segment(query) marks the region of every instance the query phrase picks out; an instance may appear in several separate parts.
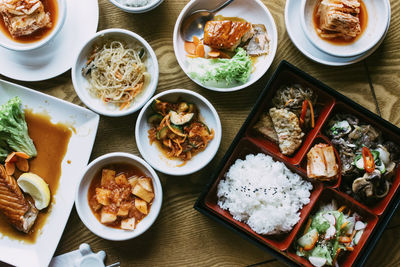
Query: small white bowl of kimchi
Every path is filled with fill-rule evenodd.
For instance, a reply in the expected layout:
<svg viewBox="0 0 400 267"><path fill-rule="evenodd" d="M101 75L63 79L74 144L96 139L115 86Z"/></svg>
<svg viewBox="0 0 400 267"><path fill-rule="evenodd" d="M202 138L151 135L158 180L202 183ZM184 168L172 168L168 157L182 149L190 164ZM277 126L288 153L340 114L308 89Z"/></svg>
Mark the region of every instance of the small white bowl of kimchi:
<svg viewBox="0 0 400 267"><path fill-rule="evenodd" d="M195 92L184 89L171 89L158 94L148 101L139 114L135 128L135 133L136 143L140 153L145 160L155 169L166 174L176 176L181 176L191 174L198 171L207 165L213 159L217 152L220 145L222 134L221 123L217 112L213 106L206 98Z"/></svg>
<svg viewBox="0 0 400 267"><path fill-rule="evenodd" d="M30 51L42 47L50 41L59 33L63 26L66 18L67 8L66 0L48 0L44 1L38 0L4 0L0 2L0 45L8 49L15 51Z"/></svg>
<svg viewBox="0 0 400 267"><path fill-rule="evenodd" d="M75 202L76 207L79 217L88 229L99 237L109 240L116 241L128 240L139 236L149 229L155 221L158 216L161 209L163 195L162 186L156 173L149 164L139 157L128 153L114 152L99 157L91 162L83 172L76 191Z"/></svg>
<svg viewBox="0 0 400 267"><path fill-rule="evenodd" d="M340 57L353 57L367 52L371 49L384 38L390 19L390 4L388 0L302 0L301 18L303 31L312 44L322 51L333 56Z"/></svg>
<svg viewBox="0 0 400 267"><path fill-rule="evenodd" d="M164 0L108 0L117 7L126 12L131 13L142 13L147 12L154 9L160 5L163 1Z"/></svg>

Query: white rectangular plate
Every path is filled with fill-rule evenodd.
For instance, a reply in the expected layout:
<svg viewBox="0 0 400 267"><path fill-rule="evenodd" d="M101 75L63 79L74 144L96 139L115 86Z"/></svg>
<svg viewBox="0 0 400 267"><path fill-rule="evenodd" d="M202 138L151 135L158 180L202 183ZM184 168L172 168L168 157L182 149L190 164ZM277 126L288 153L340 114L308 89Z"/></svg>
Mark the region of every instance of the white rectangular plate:
<svg viewBox="0 0 400 267"><path fill-rule="evenodd" d="M55 202L53 205L52 210L34 244L25 243L14 239L10 239L0 233L0 261L6 262L18 266L48 266L63 232L73 205L76 187L81 173L86 166L90 157L98 127L99 120L99 116L91 111L62 100L15 84L0 80L0 105L6 102L13 97L18 95L21 99L24 107L31 109L36 113L46 113L50 115L52 122L56 123L59 122L66 123L73 126L76 131L73 130L66 154L62 162L62 170L58 189L55 196ZM66 161L71 160L70 165Z"/></svg>

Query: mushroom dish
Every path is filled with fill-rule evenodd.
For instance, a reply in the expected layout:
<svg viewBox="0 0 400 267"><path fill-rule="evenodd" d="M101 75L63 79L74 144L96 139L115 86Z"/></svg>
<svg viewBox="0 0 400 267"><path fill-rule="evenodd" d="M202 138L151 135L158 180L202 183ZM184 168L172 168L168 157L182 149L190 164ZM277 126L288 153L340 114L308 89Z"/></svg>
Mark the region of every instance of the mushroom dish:
<svg viewBox="0 0 400 267"><path fill-rule="evenodd" d="M399 162L400 150L399 146L392 142L383 140L382 134L379 130L368 124L361 122L357 117L347 114L337 114L328 124L327 134L338 151L341 159L341 169L344 188L345 192L353 197L357 200L366 204L373 204L375 201L385 197L388 193Z"/></svg>

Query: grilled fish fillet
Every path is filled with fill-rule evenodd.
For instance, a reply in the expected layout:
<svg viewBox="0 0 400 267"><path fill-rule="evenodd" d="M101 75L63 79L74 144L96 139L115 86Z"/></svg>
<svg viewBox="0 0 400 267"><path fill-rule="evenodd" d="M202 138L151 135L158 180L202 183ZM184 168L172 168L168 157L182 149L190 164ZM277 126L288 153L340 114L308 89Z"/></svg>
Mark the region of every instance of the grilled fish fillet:
<svg viewBox="0 0 400 267"><path fill-rule="evenodd" d="M0 210L14 227L20 231L28 233L37 218L38 212L36 208L33 204L26 200L17 183L15 179L11 176L7 175L6 171L3 165L0 164Z"/></svg>
<svg viewBox="0 0 400 267"><path fill-rule="evenodd" d="M296 115L292 112L284 109L271 108L269 111L273 124L275 130L277 134L279 141L279 147L282 154L289 156L293 154L301 145L304 134L301 129L299 120Z"/></svg>
<svg viewBox="0 0 400 267"><path fill-rule="evenodd" d="M259 121L255 124L253 128L260 133L267 137L271 139L276 143L280 142L279 141L277 134L274 128L274 126L272 120L270 116L267 112L261 114Z"/></svg>
<svg viewBox="0 0 400 267"><path fill-rule="evenodd" d="M37 7L35 11L31 14L27 14L23 12L14 12L4 4L3 5L0 0L0 15L2 15L4 22L8 29L10 33L14 38L29 35L40 29L47 27L51 27L52 23L50 17L50 13L45 11L44 7L41 1L36 2Z"/></svg>
<svg viewBox="0 0 400 267"><path fill-rule="evenodd" d="M204 33L204 43L212 48L219 49L223 49L227 50L234 51L239 44L243 43L250 39L254 35L254 31L251 23L245 22L225 20L220 21L208 21L205 26Z"/></svg>

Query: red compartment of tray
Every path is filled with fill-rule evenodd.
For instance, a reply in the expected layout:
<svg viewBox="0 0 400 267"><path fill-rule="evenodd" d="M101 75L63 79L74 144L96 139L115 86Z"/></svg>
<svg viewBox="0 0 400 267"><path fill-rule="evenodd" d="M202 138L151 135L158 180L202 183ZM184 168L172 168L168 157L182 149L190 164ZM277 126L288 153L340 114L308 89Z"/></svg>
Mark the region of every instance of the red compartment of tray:
<svg viewBox="0 0 400 267"><path fill-rule="evenodd" d="M328 187L335 188L339 187L341 182L341 163L339 155L336 149L332 144L328 138L324 136L319 135L313 140L312 144L307 152L308 153L311 149L313 147L317 144L322 143L327 144L333 146L337 164L338 164L338 173L337 178L336 180L332 182L324 181L318 181L322 183L323 183L323 185ZM306 154L301 163L300 167L306 172L307 168L307 154ZM317 181L316 179L308 179L312 181Z"/></svg>
<svg viewBox="0 0 400 267"><path fill-rule="evenodd" d="M312 143L325 121L333 107L335 102L334 98L310 82L290 71L283 71L277 75L277 76L271 84L268 92L264 98L255 114L251 120L249 126L247 127L245 135L253 142L269 151L281 159L291 164L298 165L306 154ZM317 115L318 116L316 120L315 127L304 136L302 144L292 156L285 156L280 152L278 144L259 133L253 129L259 118L262 113L270 108L272 100L277 90L283 86L294 84L299 84L307 88L311 88L317 96L317 102L314 108Z"/></svg>
<svg viewBox="0 0 400 267"><path fill-rule="evenodd" d="M333 189L328 188L323 190L315 204L309 214L311 216L315 214L319 209L322 203L326 204L331 202L333 199L336 200L338 207L345 205L350 208L351 212L355 212L361 216L363 222L366 222L367 224L366 228L365 228L360 240L356 246L354 246L354 250L341 256L338 260L339 266L351 266L355 261L372 232L376 225L378 221L378 217L367 210L359 206L357 202L345 194L337 191ZM288 256L302 265L313 267L310 263L306 258L296 255L295 246L294 247L296 240L303 234L306 223L301 226L299 233L300 233L293 242L288 251Z"/></svg>
<svg viewBox="0 0 400 267"><path fill-rule="evenodd" d="M370 124L375 128L382 132L383 140L386 141L391 141L397 144L400 144L400 137L388 129L384 127L376 121L365 115L359 112L353 108L339 101L335 106L333 110L326 123L337 114L349 114L353 115L359 119L361 124ZM353 200L360 205L366 208L371 210L374 214L380 215L384 212L400 185L400 175L399 166L396 166L397 170L392 180L392 184L388 193L385 197L379 200L373 205L369 205ZM343 189L344 178L342 178L342 183L339 190L345 193ZM324 126L321 130L323 135L324 134L328 125L324 125Z"/></svg>
<svg viewBox="0 0 400 267"><path fill-rule="evenodd" d="M271 156L275 161L279 161L279 158L263 148L258 146L246 138L242 138L228 159L224 167L219 174L214 184L213 184L205 198L205 204L208 209L217 215L236 227L275 249L282 250L286 250L292 242L300 226L307 216L313 204L322 190L322 187L320 183L313 183L313 189L310 198L310 203L301 210L300 220L294 227L291 232L284 234L267 236L258 234L251 229L246 223L235 220L228 210L224 210L218 206L217 191L217 187L220 180L224 178L225 173L229 170L230 166L238 159L245 159L246 155L262 153ZM291 171L296 173L303 177L307 176L306 175L303 170L284 161L285 164Z"/></svg>

